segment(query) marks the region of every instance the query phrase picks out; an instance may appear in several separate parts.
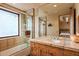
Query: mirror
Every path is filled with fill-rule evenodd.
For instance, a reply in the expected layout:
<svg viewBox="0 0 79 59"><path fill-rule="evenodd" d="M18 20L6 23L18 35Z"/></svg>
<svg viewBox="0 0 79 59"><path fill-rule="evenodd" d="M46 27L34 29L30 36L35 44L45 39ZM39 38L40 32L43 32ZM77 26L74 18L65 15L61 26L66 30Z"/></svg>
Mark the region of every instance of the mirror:
<svg viewBox="0 0 79 59"><path fill-rule="evenodd" d="M59 35L62 36L66 36L64 35L69 36L70 36L70 15L62 15L61 17L60 15L59 22Z"/></svg>
<svg viewBox="0 0 79 59"><path fill-rule="evenodd" d="M46 36L47 34L47 21L46 17L39 17L39 36Z"/></svg>

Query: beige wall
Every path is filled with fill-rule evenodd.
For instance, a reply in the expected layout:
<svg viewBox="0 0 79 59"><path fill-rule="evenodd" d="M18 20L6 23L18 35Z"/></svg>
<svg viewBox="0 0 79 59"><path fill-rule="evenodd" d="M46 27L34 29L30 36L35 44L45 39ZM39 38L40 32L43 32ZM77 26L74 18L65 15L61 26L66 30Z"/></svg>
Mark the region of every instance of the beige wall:
<svg viewBox="0 0 79 59"><path fill-rule="evenodd" d="M42 10L41 9L37 9L34 11L36 11L35 15L36 13L35 18L35 37L39 37L39 17L45 17L46 15L47 19L47 35L59 35L59 27L58 16L56 15L49 15ZM50 22L53 26L52 27L48 27L48 25Z"/></svg>
<svg viewBox="0 0 79 59"><path fill-rule="evenodd" d="M47 18L47 35L58 36L59 34L59 20L57 15L48 15ZM52 24L52 26L50 27L48 27L48 24Z"/></svg>
<svg viewBox="0 0 79 59"><path fill-rule="evenodd" d="M79 25L78 21L79 11L79 3L76 3L74 6L74 7L76 10L76 35L79 35L79 27L78 29Z"/></svg>
<svg viewBox="0 0 79 59"><path fill-rule="evenodd" d="M79 3L75 3L74 8L76 8L76 16L78 16L79 14Z"/></svg>

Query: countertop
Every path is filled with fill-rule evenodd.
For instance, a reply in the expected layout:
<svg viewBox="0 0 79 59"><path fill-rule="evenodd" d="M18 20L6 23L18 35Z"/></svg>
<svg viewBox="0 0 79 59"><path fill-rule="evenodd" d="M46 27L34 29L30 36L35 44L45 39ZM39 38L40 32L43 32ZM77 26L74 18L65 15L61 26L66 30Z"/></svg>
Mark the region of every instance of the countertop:
<svg viewBox="0 0 79 59"><path fill-rule="evenodd" d="M79 52L79 43L77 43L73 41L69 38L60 37L57 39L53 38L55 37L46 36L45 37L41 37L33 39L30 39L30 42L34 42L38 43L52 46L56 47L70 50L74 51Z"/></svg>

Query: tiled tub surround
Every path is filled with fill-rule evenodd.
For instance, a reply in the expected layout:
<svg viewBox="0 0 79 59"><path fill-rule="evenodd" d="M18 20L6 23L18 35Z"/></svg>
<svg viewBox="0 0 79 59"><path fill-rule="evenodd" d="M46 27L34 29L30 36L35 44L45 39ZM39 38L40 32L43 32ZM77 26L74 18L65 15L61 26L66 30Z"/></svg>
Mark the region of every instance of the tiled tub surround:
<svg viewBox="0 0 79 59"><path fill-rule="evenodd" d="M30 54L30 47L26 48L26 43L24 44L22 44L12 48L5 50L0 52L0 56L25 56Z"/></svg>
<svg viewBox="0 0 79 59"><path fill-rule="evenodd" d="M0 39L0 51L4 51L5 50L19 45L24 43L24 40L20 37L12 37L8 38L4 38Z"/></svg>
<svg viewBox="0 0 79 59"><path fill-rule="evenodd" d="M29 43L25 43L25 40L20 37L12 37L10 38L6 38L0 39L0 56L7 56L11 55L14 56L15 55L16 56L17 55L19 56L22 55L20 56L29 55L30 51L30 47L27 48L27 44Z"/></svg>
<svg viewBox="0 0 79 59"><path fill-rule="evenodd" d="M48 36L49 37L43 37L34 39L30 39L30 42L35 44L35 43L44 45L58 48L61 50L62 49L64 54L66 55L79 55L79 43L77 43L73 41L70 40L70 38L59 37L59 39L58 40ZM48 46L47 48L49 48ZM57 52L59 53L61 52ZM38 49L39 49L39 48L38 47ZM52 49L53 49L53 48L52 47ZM52 51L51 50L51 52L52 52ZM64 53L64 52L65 52L66 53ZM73 54L73 52L74 52L74 53ZM75 54L75 52L76 52L76 53ZM61 54L59 54L59 55L60 55ZM62 55L63 55L63 54L62 53Z"/></svg>

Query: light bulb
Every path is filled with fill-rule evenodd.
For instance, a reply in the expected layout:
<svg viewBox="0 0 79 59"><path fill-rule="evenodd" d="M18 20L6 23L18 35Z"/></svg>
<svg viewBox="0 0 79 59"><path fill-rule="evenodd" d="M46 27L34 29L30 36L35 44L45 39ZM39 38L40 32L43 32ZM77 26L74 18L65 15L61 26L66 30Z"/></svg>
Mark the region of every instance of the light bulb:
<svg viewBox="0 0 79 59"><path fill-rule="evenodd" d="M55 7L57 7L57 5L52 5Z"/></svg>

